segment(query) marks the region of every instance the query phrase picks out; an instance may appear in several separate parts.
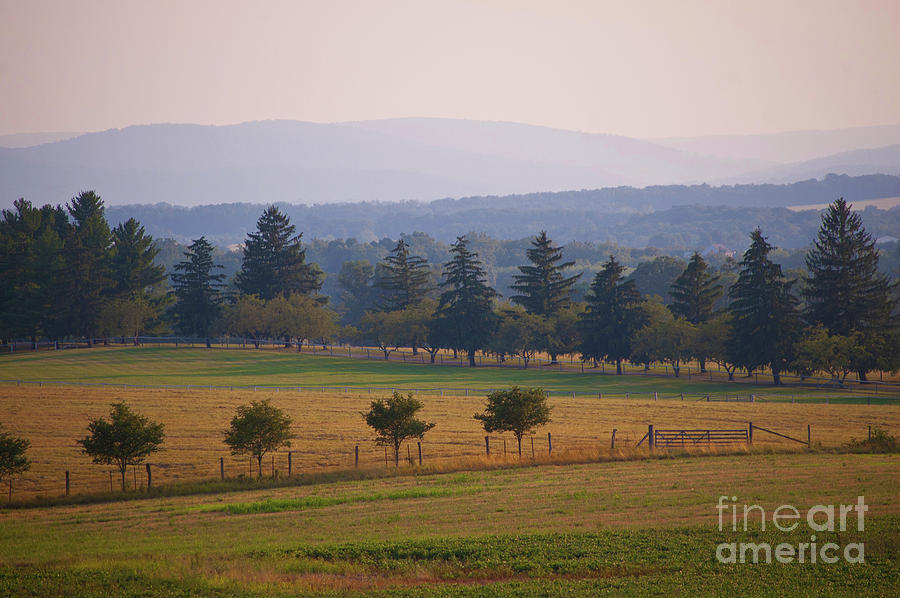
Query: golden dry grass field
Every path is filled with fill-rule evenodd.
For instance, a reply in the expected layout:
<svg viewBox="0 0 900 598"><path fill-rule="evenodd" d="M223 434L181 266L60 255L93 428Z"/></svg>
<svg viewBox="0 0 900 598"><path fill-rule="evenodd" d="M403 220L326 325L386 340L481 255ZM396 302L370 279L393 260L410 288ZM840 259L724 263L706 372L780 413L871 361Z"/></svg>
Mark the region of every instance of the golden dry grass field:
<svg viewBox="0 0 900 598"><path fill-rule="evenodd" d="M166 426L165 450L151 457L154 485L218 477L220 456L225 458L226 476L249 475L249 459L231 457L222 441L222 433L239 405L267 398L294 418L296 437L291 448L294 473L353 467L354 446L360 445L360 467L383 467L384 449L376 445L360 414L378 394L345 394L334 392L215 391L0 385L0 419L8 431L31 440L32 469L14 482L14 497L25 498L39 494L60 496L64 491L64 471L70 470L72 493L109 490L109 466L94 465L80 451L75 439L84 437L89 419L107 415L111 403L124 400L136 409ZM539 458L547 454L547 432L552 433L554 457L597 458L608 452L612 430L617 429L619 448L636 444L651 423L660 428L697 429L747 428L748 422L805 440L807 424L811 425L813 443L835 448L855 437L865 437L869 425L900 435L900 406L884 405L698 402L694 401L552 397L552 423L534 435L534 449ZM421 444L426 465L443 460L484 456L484 433L472 416L483 408L483 396L423 396L423 418L437 424ZM802 446L757 431L753 449L804 450ZM494 459L502 459L504 439L508 458L514 460L515 440L511 435L493 434L491 444ZM275 454L275 466L281 476L287 473L287 452ZM144 469L128 473L129 484L144 484ZM531 457L531 439L525 438L523 453ZM272 460L265 458L264 474L271 475Z"/></svg>

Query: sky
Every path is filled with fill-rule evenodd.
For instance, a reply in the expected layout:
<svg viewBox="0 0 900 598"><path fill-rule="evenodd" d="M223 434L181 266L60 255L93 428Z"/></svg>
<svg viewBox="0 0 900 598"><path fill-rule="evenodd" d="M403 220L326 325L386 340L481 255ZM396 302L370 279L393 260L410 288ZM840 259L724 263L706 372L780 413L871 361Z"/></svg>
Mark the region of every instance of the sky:
<svg viewBox="0 0 900 598"><path fill-rule="evenodd" d="M273 118L325 122L420 116L512 121L574 130L649 138L722 134L755 134L900 123L900 0L605 1L321 1L258 1L0 0L0 134L60 131L89 131L160 122L225 124Z"/></svg>

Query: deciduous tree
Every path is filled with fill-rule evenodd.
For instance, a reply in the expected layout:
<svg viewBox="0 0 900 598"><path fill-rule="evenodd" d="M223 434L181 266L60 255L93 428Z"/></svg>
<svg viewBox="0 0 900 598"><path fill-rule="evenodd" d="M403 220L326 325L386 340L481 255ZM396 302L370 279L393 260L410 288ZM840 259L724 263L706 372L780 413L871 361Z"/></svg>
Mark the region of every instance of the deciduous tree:
<svg viewBox="0 0 900 598"><path fill-rule="evenodd" d="M517 440L519 457L521 457L521 445L522 437L536 428L550 422L550 407L543 389L539 388L520 389L517 385L509 389L495 391L488 394L484 413L474 414L475 419L481 421L486 433L511 431Z"/></svg>
<svg viewBox="0 0 900 598"><path fill-rule="evenodd" d="M125 491L125 474L129 465L135 465L143 462L146 457L160 450L164 439L164 426L134 411L123 401L112 405L108 421L102 417L91 420L88 426L89 435L78 441L84 453L92 457L93 462L99 464L112 464L117 467L121 475L122 490Z"/></svg>
<svg viewBox="0 0 900 598"><path fill-rule="evenodd" d="M30 443L27 439L16 437L4 431L0 424L0 482L11 477L18 475L28 470L31 464L26 454L29 447Z"/></svg>
<svg viewBox="0 0 900 598"><path fill-rule="evenodd" d="M258 401L252 401L250 405L242 405L237 408L236 415L232 418L229 428L224 431L224 443L229 446L233 455L249 454L257 460L258 468L258 477L262 477L262 459L265 454L283 447L290 447L291 441L295 436L291 430L292 420L284 411L272 405L269 399Z"/></svg>
<svg viewBox="0 0 900 598"><path fill-rule="evenodd" d="M394 391L389 399L378 399L371 402L369 411L362 414L367 424L375 430L377 434L376 440L379 445L390 446L394 449L395 466L399 466L399 458L400 448L403 441L410 438L423 438L425 433L434 427L435 423L427 423L417 418L416 414L424 407L423 403L417 399L410 393L406 396Z"/></svg>

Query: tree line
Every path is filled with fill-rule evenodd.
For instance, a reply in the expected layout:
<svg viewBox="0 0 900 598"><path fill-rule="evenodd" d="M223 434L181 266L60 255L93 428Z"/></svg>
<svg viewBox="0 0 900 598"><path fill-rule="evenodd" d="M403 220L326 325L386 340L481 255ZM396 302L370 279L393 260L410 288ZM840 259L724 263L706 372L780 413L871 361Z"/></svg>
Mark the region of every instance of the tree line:
<svg viewBox="0 0 900 598"><path fill-rule="evenodd" d="M684 362L697 359L703 372L709 360L723 366L732 378L738 369L751 373L767 368L778 385L785 371L807 376L824 371L840 382L855 371L862 380L872 370L895 371L900 365L896 287L879 269L875 241L843 198L832 203L823 215L815 243L805 255L805 273L791 280L770 257L774 249L758 228L750 234L750 246L728 271L715 272L698 252L683 266L675 259L650 265L681 271L664 291L668 305L655 295L643 295L613 255L596 271L582 299L575 294L581 276L545 231L532 238L506 299L488 284L484 264L465 234L450 245L448 259L437 269L401 238L375 266L367 261L344 262L338 277L342 314L331 308L321 291L325 275L318 265L307 260L301 234L277 206L267 206L243 245L241 266L229 286L214 259L214 247L203 237L193 241L168 276L154 261L157 247L133 218L111 230L105 220L102 200L94 192L84 192L63 207L35 208L22 199L0 221L3 279L11 282L0 289L0 334L5 338L44 338L128 336L171 330L204 338L225 334L251 340L278 338L301 351L305 342L334 340L378 346L386 358L401 346L429 352L432 363L441 349L463 354L474 368L478 352L521 359L526 368L537 354L577 355L594 365L611 361L621 374L623 362L670 364L677 377Z"/></svg>

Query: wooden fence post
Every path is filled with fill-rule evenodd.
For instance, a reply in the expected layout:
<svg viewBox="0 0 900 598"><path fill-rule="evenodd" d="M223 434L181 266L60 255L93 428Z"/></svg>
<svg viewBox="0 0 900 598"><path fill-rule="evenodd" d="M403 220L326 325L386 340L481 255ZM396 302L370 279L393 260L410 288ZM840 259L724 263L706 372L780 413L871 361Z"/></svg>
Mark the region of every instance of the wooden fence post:
<svg viewBox="0 0 900 598"><path fill-rule="evenodd" d="M871 433L871 425L869 425L868 428L868 440L871 441L872 434ZM67 473L67 478L68 476L68 471Z"/></svg>
<svg viewBox="0 0 900 598"><path fill-rule="evenodd" d="M66 469L65 476L65 496L69 496L70 494L70 472ZM871 433L870 431L870 435L871 437Z"/></svg>
<svg viewBox="0 0 900 598"><path fill-rule="evenodd" d="M113 490L112 476L112 472L111 470L107 473L109 473L109 480L110 492L114 491Z"/></svg>
<svg viewBox="0 0 900 598"><path fill-rule="evenodd" d="M485 436L484 438L485 440L486 456L490 456L489 436Z"/></svg>
<svg viewBox="0 0 900 598"><path fill-rule="evenodd" d="M355 447L355 458L354 465L357 469L359 465L359 447L357 444Z"/></svg>
<svg viewBox="0 0 900 598"><path fill-rule="evenodd" d="M617 429L613 429L612 433L611 442L611 449L614 449L615 447L615 441Z"/></svg>
<svg viewBox="0 0 900 598"><path fill-rule="evenodd" d="M807 442L808 448L811 448L811 427L808 423L807 429L808 435L807 433L808 438Z"/></svg>
<svg viewBox="0 0 900 598"><path fill-rule="evenodd" d="M223 482L225 478L224 467L224 458L220 456L220 475L222 481L223 479Z"/></svg>
<svg viewBox="0 0 900 598"><path fill-rule="evenodd" d="M648 445L650 450L652 451L654 447L654 427L651 423L648 427Z"/></svg>
<svg viewBox="0 0 900 598"><path fill-rule="evenodd" d="M531 438L531 445L532 459L536 458L535 457L534 442L534 437L533 435L529 438Z"/></svg>
<svg viewBox="0 0 900 598"><path fill-rule="evenodd" d="M418 448L418 452L419 464L421 467L422 463L422 451L421 442L417 442Z"/></svg>
<svg viewBox="0 0 900 598"><path fill-rule="evenodd" d="M148 492L152 486L152 482L151 465L148 463L145 464L147 476L147 486Z"/></svg>
<svg viewBox="0 0 900 598"><path fill-rule="evenodd" d="M551 434L552 433L548 432L548 455L552 455L552 439Z"/></svg>
<svg viewBox="0 0 900 598"><path fill-rule="evenodd" d="M506 440L504 437L503 441L504 457L505 459L507 456L507 447Z"/></svg>
<svg viewBox="0 0 900 598"><path fill-rule="evenodd" d="M292 474L292 451L288 451L288 476L290 477Z"/></svg>
<svg viewBox="0 0 900 598"><path fill-rule="evenodd" d="M748 433L748 442L751 446L753 442L753 426L752 422L749 422Z"/></svg>

